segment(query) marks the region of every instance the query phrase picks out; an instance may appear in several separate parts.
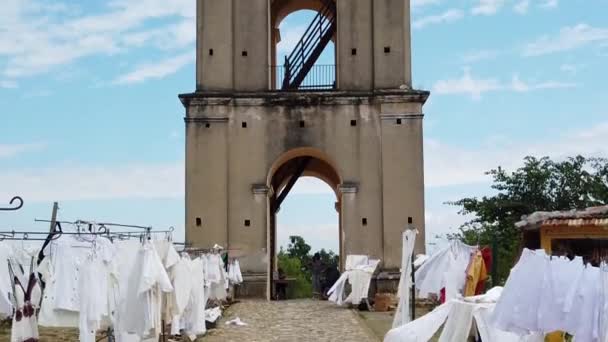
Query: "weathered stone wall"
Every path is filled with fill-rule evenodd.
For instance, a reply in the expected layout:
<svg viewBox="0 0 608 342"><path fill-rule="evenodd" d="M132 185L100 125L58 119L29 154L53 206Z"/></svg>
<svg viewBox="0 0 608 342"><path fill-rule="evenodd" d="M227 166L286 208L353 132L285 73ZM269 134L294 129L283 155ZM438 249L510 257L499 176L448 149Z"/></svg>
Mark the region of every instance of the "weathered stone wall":
<svg viewBox="0 0 608 342"><path fill-rule="evenodd" d="M421 92L394 91L381 95L369 93L355 96L349 93L270 93L231 95L194 94L182 97L187 107L186 222L186 239L199 246L210 247L217 242L233 250L230 255L240 256L242 271L260 275L269 271L268 245L269 213L267 194L253 191L261 186L270 186L271 170L285 153L301 148L312 149L326 155L336 170L343 184L353 184L350 190L341 194L341 216L344 254L365 254L382 259L384 269L399 269L401 257L401 234L410 215L424 237L424 220L422 150L422 104L428 94ZM420 238L416 252L424 251L424 239Z"/></svg>

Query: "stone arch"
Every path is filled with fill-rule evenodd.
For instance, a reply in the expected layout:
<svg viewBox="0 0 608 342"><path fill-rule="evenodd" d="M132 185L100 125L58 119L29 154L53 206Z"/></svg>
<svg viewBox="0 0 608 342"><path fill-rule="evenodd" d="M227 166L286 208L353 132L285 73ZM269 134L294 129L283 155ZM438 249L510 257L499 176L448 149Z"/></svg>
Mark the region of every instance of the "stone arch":
<svg viewBox="0 0 608 342"><path fill-rule="evenodd" d="M284 153L276 159L269 169L267 179L267 185L270 190L268 205L267 247L268 257L268 273L269 279L267 292L271 298L273 296L272 277L277 268L276 256L277 246L276 242L277 230L276 218L281 204L276 204L283 191L290 191L286 188L292 177L310 176L319 179L327 184L333 191L336 197L335 208L338 213L339 221L339 232L338 236L339 242L339 255L343 255L343 239L344 239L342 226L341 199L339 188L342 182L336 163L325 153L315 148L307 147L291 149ZM344 259L340 258L342 265Z"/></svg>
<svg viewBox="0 0 608 342"><path fill-rule="evenodd" d="M338 199L339 195L338 188L342 181L335 162L325 153L315 148L309 147L302 147L289 150L281 155L270 167L267 179L267 186L275 191L279 191L289 179L289 175L286 171L289 165L300 158L312 158L310 164L303 173L303 176L309 176L317 178L321 180L331 187Z"/></svg>

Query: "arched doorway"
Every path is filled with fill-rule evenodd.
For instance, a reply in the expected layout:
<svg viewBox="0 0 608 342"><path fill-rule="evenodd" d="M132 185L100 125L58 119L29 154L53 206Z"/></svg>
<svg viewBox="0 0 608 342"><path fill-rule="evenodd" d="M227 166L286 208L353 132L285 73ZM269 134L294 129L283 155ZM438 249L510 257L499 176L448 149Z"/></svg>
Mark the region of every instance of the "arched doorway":
<svg viewBox="0 0 608 342"><path fill-rule="evenodd" d="M294 90L327 90L336 88L336 58L337 16L335 0L273 0L271 7L270 45L272 65L271 74L271 89Z"/></svg>
<svg viewBox="0 0 608 342"><path fill-rule="evenodd" d="M325 154L318 150L310 148L299 148L286 152L272 165L268 178L268 185L270 192L268 203L268 226L267 235L269 268L268 273L269 278L267 291L269 298L273 298L274 292L273 282L277 269L277 254L278 250L277 237L277 216L283 203L300 177L314 177L326 183L331 189L335 195L335 202L334 207L338 214L338 248L336 252L339 256L343 255L343 244L344 236L342 228L341 209L341 195L339 189L342 180L334 163ZM343 261L340 257L340 268L342 269Z"/></svg>

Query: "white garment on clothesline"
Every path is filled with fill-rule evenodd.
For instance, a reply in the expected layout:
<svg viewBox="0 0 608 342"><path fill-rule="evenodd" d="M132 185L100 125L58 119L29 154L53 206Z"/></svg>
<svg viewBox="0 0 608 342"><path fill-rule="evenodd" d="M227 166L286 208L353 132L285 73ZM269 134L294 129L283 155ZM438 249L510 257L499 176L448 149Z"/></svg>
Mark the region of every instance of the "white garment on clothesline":
<svg viewBox="0 0 608 342"><path fill-rule="evenodd" d="M3 319L12 315L13 311L13 307L10 300L9 296L12 292L10 277L9 273L7 260L11 257L12 249L9 245L4 243L0 243L0 319Z"/></svg>
<svg viewBox="0 0 608 342"><path fill-rule="evenodd" d="M604 301L606 289L602 287L603 270L589 265L584 266L579 256L572 261L557 257L550 258L541 250L535 251L524 249L521 258L511 271L503 292L492 315L492 323L498 328L521 335L532 333L546 333L557 330L565 331L574 336L576 341L602 341L608 329L605 318L605 310L608 306Z"/></svg>
<svg viewBox="0 0 608 342"><path fill-rule="evenodd" d="M456 297L458 293L461 293L466 281L466 276L465 272L469 262L471 253L478 248L474 246L469 246L457 240L452 240L450 244L428 258L415 272L416 287L419 291L419 297L423 298L427 298L429 294L440 294L441 289L446 288L446 300Z"/></svg>
<svg viewBox="0 0 608 342"><path fill-rule="evenodd" d="M472 324L474 320L479 331L482 341L501 342L542 342L545 337L541 334L532 334L521 336L508 332L499 330L490 323L490 316L495 306L495 302L502 292L502 288L493 288L484 295L469 297L462 299L452 299L439 306L429 313L400 327L390 330L384 338L384 342L428 342L444 325L440 340L454 342L466 341L471 331Z"/></svg>
<svg viewBox="0 0 608 342"><path fill-rule="evenodd" d="M416 230L405 230L402 235L402 253L401 272L398 290L398 294L399 300L398 305L393 322L392 327L395 328L407 323L411 320L410 313L410 290L412 286L412 263L411 261L415 243L417 232Z"/></svg>
<svg viewBox="0 0 608 342"><path fill-rule="evenodd" d="M371 259L365 256L354 256L355 262L353 262L350 255L346 258L346 264L353 268L344 272L328 292L329 298L328 300L340 305L346 304L350 303L354 305L359 305L362 301L368 297L369 290L372 276L380 262L380 259ZM351 291L345 299L345 287L347 280L351 285ZM362 264L362 260L367 260L366 264Z"/></svg>

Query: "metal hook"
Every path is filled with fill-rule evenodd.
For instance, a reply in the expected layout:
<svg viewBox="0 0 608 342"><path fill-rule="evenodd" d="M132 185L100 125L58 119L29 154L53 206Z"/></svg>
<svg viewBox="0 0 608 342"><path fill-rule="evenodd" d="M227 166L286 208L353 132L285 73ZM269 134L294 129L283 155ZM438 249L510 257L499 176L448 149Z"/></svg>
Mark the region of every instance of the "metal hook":
<svg viewBox="0 0 608 342"><path fill-rule="evenodd" d="M14 211L18 210L22 207L23 207L24 202L22 198L18 196L14 196L10 201L9 204L13 205L13 202L18 201L19 203L16 207L10 208L0 208L0 211Z"/></svg>
<svg viewBox="0 0 608 342"><path fill-rule="evenodd" d="M102 224L98 229L98 232L104 234L108 234L109 236L109 231L106 226Z"/></svg>

